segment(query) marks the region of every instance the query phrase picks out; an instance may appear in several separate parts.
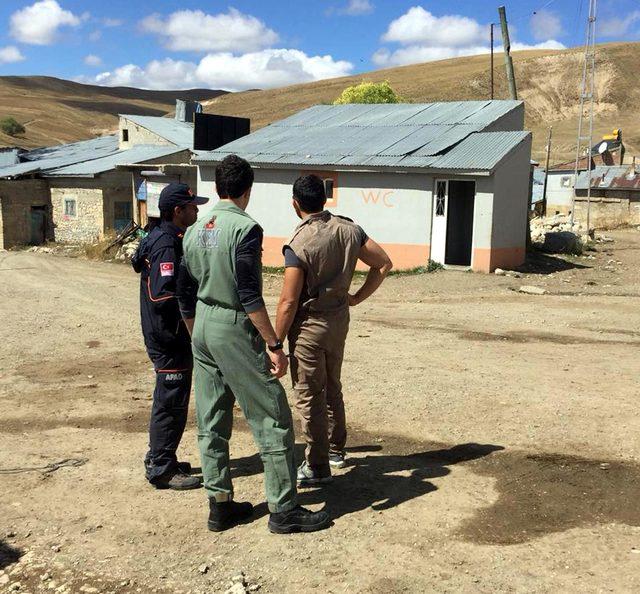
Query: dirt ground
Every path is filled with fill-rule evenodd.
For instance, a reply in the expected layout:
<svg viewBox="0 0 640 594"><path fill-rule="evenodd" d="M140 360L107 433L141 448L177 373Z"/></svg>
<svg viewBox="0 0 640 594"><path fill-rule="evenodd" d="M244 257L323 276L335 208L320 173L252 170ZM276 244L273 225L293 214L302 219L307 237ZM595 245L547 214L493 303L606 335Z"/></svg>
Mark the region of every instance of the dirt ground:
<svg viewBox="0 0 640 594"><path fill-rule="evenodd" d="M267 532L261 465L246 425L239 412L231 447L236 496L258 505L255 521L218 535L206 530L206 501L203 490L182 493L154 490L145 483L142 462L153 377L139 331L136 276L127 266L42 254L7 252L0 253L2 321L0 347L0 592L225 592L232 576L244 572L247 591L302 593L491 592L630 592L640 590L640 415L640 231L612 231L613 243L602 243L589 257L563 258L540 256L521 278L448 271L390 278L376 296L353 311L343 378L351 430L348 464L327 488L301 491L301 502L317 510L325 505L335 522L328 531L307 535L277 536ZM181 458L199 465L193 418L181 445ZM268 304L272 313L282 278L274 274L265 280ZM527 295L513 291L522 285L545 287L547 295Z"/></svg>

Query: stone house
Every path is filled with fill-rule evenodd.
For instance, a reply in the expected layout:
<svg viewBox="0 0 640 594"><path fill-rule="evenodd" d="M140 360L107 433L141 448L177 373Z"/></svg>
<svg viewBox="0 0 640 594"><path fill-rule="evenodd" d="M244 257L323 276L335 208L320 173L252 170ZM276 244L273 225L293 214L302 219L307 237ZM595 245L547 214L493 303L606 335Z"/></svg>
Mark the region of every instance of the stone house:
<svg viewBox="0 0 640 594"><path fill-rule="evenodd" d="M188 167L193 147L194 123L169 118L121 115L118 134L75 143L23 152L19 157L19 162L0 166L0 249L22 244L37 244L51 240L76 243L92 242L119 231L135 218L134 177L128 165L145 167L182 164ZM195 186L195 167L193 181Z"/></svg>

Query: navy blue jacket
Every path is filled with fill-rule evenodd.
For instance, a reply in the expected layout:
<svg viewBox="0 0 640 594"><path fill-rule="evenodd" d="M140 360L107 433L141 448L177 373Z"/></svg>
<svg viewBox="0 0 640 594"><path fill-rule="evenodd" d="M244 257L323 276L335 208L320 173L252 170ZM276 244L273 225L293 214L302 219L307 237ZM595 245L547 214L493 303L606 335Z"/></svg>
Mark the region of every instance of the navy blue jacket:
<svg viewBox="0 0 640 594"><path fill-rule="evenodd" d="M183 231L171 222L164 221L153 229L141 242L132 259L132 265L135 271L141 274L140 291L140 307L142 330L147 351L155 366L157 371L183 371L191 368L191 356L190 337L182 319L175 294L179 266L182 256L182 245Z"/></svg>

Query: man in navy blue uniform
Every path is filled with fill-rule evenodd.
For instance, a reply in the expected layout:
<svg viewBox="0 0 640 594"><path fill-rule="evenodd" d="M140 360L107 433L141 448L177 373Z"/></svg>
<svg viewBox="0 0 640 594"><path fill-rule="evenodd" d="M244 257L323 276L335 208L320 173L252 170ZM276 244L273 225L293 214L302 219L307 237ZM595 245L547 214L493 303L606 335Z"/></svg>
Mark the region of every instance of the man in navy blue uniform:
<svg viewBox="0 0 640 594"><path fill-rule="evenodd" d="M149 450L145 459L146 477L156 488L182 490L200 487L199 479L190 475L190 464L178 462L176 452L186 425L192 376L192 356L189 332L183 322L175 294L178 268L183 253L182 242L184 231L197 220L198 206L206 203L209 199L196 196L186 184L171 183L162 190L159 199L161 221L142 241L132 260L133 269L141 275L140 296L141 323L146 349L155 369L156 379L149 429Z"/></svg>

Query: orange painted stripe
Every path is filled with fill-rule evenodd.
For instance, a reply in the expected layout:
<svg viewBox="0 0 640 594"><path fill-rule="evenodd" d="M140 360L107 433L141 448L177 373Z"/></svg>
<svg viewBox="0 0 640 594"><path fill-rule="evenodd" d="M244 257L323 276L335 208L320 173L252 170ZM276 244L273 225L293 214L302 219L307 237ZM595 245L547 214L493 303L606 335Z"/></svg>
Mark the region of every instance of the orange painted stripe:
<svg viewBox="0 0 640 594"><path fill-rule="evenodd" d="M175 295L170 295L168 296L155 299L152 296L150 286L150 277L148 277L147 282L148 293L149 299L153 302L159 302L167 300L175 297Z"/></svg>
<svg viewBox="0 0 640 594"><path fill-rule="evenodd" d="M380 243L381 247L386 251L393 263L395 269L409 269L421 266L426 266L429 260L430 252L430 245L420 245L385 243ZM282 248L289 238L275 237L265 237L263 241L263 263L268 266L273 266L280 267L284 265L284 257L282 254ZM357 268L360 270L368 270L367 266L359 262Z"/></svg>
<svg viewBox="0 0 640 594"><path fill-rule="evenodd" d="M156 369L155 372L158 373L175 373L189 371L192 369L190 368L185 368L181 369Z"/></svg>
<svg viewBox="0 0 640 594"><path fill-rule="evenodd" d="M513 247L509 248L475 248L473 252L472 269L475 271L491 273L497 268L512 269L524 263L525 259L525 247Z"/></svg>

